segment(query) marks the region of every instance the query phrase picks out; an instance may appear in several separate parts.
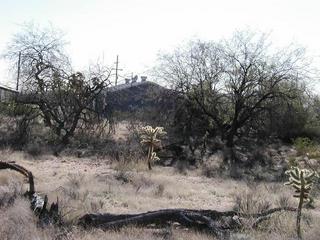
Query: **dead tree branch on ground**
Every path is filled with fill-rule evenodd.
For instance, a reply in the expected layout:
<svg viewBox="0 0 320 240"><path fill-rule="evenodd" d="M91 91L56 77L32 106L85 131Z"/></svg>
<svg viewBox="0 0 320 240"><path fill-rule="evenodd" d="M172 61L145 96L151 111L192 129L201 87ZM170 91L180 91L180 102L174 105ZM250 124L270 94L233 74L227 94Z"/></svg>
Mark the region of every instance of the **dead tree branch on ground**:
<svg viewBox="0 0 320 240"><path fill-rule="evenodd" d="M131 226L147 227L151 225L157 227L161 227L173 223L177 223L184 227L200 231L205 231L221 239L229 238L230 232L246 227L244 223L246 219L253 219L253 224L249 227L256 228L262 222L270 218L273 213L284 211L296 211L295 208L286 207L284 208L276 208L270 209L261 213L251 214L246 214L235 211L227 211L205 210L183 209L164 209L135 214L86 214L78 219L78 224L83 227L87 228L91 227L105 229L119 230L124 227ZM48 200L47 195L43 198L35 192L34 181L32 172L17 164L0 161L0 170L5 169L9 169L17 171L21 173L29 179L29 188L28 195L31 202L31 208L39 218L41 224L46 224L50 223L61 224L62 220L59 214L58 201L52 204L48 211L47 206Z"/></svg>

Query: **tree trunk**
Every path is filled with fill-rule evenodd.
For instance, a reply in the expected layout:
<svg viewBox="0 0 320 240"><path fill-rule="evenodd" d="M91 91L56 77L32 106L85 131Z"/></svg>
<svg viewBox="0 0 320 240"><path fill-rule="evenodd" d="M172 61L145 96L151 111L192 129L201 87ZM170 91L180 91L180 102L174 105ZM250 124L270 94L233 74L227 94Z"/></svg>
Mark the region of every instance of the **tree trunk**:
<svg viewBox="0 0 320 240"><path fill-rule="evenodd" d="M61 145L65 145L69 144L69 139L71 135L67 133L62 137L61 143L63 144Z"/></svg>
<svg viewBox="0 0 320 240"><path fill-rule="evenodd" d="M192 228L198 230L204 230L208 231L216 236L221 237L226 234L226 230L221 226L215 220L219 218L221 214L220 212L212 211L207 215L205 213L206 211L197 210L179 209L165 209L161 210L137 214L122 214L118 215L112 214L87 214L79 219L79 224L86 227L97 227L105 229L109 229L118 230L121 228L132 225L137 226L147 226L153 224L160 226L166 225L170 223L176 222L185 227ZM230 224L229 221L226 225L226 226ZM208 216L211 214L211 217Z"/></svg>
<svg viewBox="0 0 320 240"><path fill-rule="evenodd" d="M236 133L236 132L233 127L229 133L228 132L226 146L227 147L228 155L227 157L228 159L230 171L230 176L234 178L238 178L239 177L238 168L238 162L234 149L234 137Z"/></svg>
<svg viewBox="0 0 320 240"><path fill-rule="evenodd" d="M244 223L248 221L241 221L247 219L253 220L251 225L245 227L256 228L262 222L268 219L271 214L281 211L296 211L296 208L274 208L258 214L240 214L235 211L220 212L215 210L205 210L183 209L163 209L149 212L134 214L86 214L79 219L78 224L84 227L95 227L105 229L119 230L124 227L133 226L147 227L148 225L162 226L173 223L177 223L186 228L191 228L195 230L208 232L214 235L219 239L225 239L229 238L230 231L240 229L245 226Z"/></svg>
<svg viewBox="0 0 320 240"><path fill-rule="evenodd" d="M177 223L184 227L194 229L198 231L204 231L212 234L219 239L225 239L229 238L230 232L236 230L242 229L243 227L256 228L262 222L269 219L270 215L276 212L285 211L298 211L294 208L287 207L285 208L274 208L261 213L251 214L242 214L235 211L228 211L222 212L214 210L175 209L164 209L142 213L134 214L87 214L78 219L78 224L84 227L96 227L106 229L119 230L124 227L131 226L147 227L151 225L158 227L162 227L169 224ZM11 169L19 172L28 177L29 181L30 189L27 193L31 202L31 207L34 213L39 217L40 225L45 224L55 224L62 225L63 223L61 216L59 213L58 203L52 203L48 211L47 206L48 200L47 195L43 198L38 194L35 191L32 173L21 166L14 163L4 162L0 161L0 169ZM250 224L246 224L248 219L253 220Z"/></svg>

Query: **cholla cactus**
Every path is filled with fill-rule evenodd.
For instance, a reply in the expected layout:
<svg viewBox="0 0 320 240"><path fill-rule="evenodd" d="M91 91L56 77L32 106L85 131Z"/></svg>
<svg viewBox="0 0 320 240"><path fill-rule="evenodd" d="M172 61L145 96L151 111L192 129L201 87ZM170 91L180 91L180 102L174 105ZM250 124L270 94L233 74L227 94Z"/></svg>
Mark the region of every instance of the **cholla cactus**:
<svg viewBox="0 0 320 240"><path fill-rule="evenodd" d="M159 161L160 159L156 154L154 151L151 156L151 162Z"/></svg>
<svg viewBox="0 0 320 240"><path fill-rule="evenodd" d="M150 126L146 126L140 129L140 136L142 140L141 143L148 146L148 157L147 155L148 167L150 171L152 168L151 163L154 161L159 160L159 158L154 151L154 150L156 147L160 147L161 143L161 142L160 138L167 134L166 133L163 127L157 127L153 128Z"/></svg>
<svg viewBox="0 0 320 240"><path fill-rule="evenodd" d="M293 195L295 198L299 198L299 203L297 211L297 218L296 223L297 233L298 239L302 239L301 234L301 229L300 225L301 217L302 206L304 202L309 201L310 201L309 195L314 181L316 177L318 177L317 173L316 172L305 169L301 169L297 167L293 167L293 168L285 172L289 177L289 182L286 182L285 185L291 185L295 190L295 194Z"/></svg>

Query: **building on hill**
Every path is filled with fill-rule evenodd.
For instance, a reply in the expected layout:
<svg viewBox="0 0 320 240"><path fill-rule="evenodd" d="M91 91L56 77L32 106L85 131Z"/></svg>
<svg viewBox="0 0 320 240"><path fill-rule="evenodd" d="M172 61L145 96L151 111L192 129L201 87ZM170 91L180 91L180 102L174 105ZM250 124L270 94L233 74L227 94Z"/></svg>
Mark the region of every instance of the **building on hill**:
<svg viewBox="0 0 320 240"><path fill-rule="evenodd" d="M103 100L100 104L99 109L103 108L103 114L107 117L116 112L127 116L130 115L136 114L139 112L154 112L155 114L160 111L164 112L173 109L175 100L174 99L174 95L172 90L161 86L158 84L150 81L146 81L146 79L142 79L141 81L128 81L124 84L119 85L107 88L103 93Z"/></svg>
<svg viewBox="0 0 320 240"><path fill-rule="evenodd" d="M164 88L156 83L149 81L145 80L148 78L144 76L141 76L141 82L137 81L138 76L136 76L131 79L129 78L125 78L125 83L110 87L106 90L109 92L113 92L125 89L127 89L138 86L145 86L152 85L159 86L160 88Z"/></svg>
<svg viewBox="0 0 320 240"><path fill-rule="evenodd" d="M7 102L13 100L18 93L17 91L7 87L3 86L0 85L0 102Z"/></svg>

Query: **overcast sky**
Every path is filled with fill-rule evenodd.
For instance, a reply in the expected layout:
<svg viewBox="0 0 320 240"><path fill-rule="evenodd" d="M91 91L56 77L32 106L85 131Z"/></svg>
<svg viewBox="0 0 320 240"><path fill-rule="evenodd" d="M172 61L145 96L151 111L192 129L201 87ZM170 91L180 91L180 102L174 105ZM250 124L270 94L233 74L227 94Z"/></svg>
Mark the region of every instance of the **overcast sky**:
<svg viewBox="0 0 320 240"><path fill-rule="evenodd" d="M66 39L69 43L67 49L70 55L74 66L80 70L85 68L89 63L103 58L105 63L112 64L119 53L120 67L124 69L122 75L134 73L140 75L145 74L153 65L159 51L168 51L179 44L190 39L218 40L231 35L234 30L249 29L265 32L271 32L271 41L277 45L284 45L292 42L296 42L308 48L310 55L316 58L320 56L320 0L198 0L61 0L0 0L0 53L2 52L14 33L18 32L22 23L32 21L38 24L46 26L50 23L66 33ZM0 83L13 86L13 80L4 61L0 59Z"/></svg>

